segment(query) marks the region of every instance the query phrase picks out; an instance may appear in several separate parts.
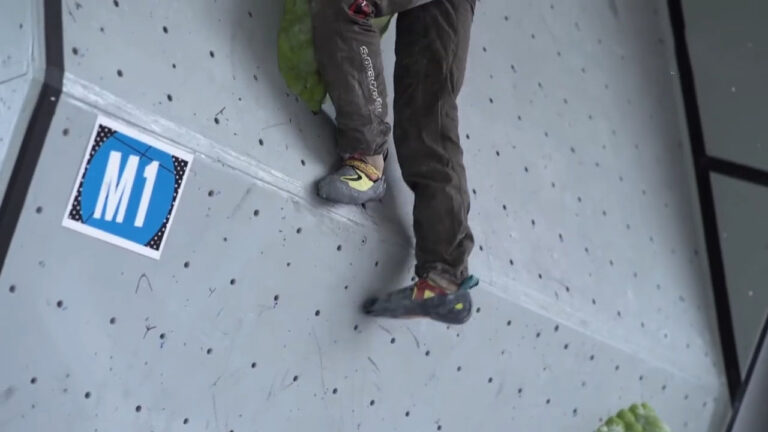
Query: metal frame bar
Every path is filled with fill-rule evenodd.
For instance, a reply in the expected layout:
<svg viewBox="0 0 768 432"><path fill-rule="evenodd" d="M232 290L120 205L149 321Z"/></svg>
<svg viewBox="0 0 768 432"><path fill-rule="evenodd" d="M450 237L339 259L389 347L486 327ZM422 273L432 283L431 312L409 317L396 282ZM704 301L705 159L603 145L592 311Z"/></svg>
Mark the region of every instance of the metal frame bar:
<svg viewBox="0 0 768 432"><path fill-rule="evenodd" d="M743 380L740 371L731 311L723 260L711 181L711 174L715 173L762 186L768 186L768 172L763 170L711 156L707 154L695 86L695 81L686 39L684 14L681 0L669 0L668 5L675 46L675 50L690 141L709 264L723 358L732 408L735 413L740 405L746 388L752 375L749 369ZM764 325L759 345L764 342L766 330ZM750 368L755 366L753 357Z"/></svg>
<svg viewBox="0 0 768 432"><path fill-rule="evenodd" d="M31 184L34 173L62 92L64 68L63 43L62 3L58 0L44 0L43 5L45 41L45 70L44 81L21 143L18 155L14 164L5 194L0 205L0 274L3 269L15 230L17 225Z"/></svg>

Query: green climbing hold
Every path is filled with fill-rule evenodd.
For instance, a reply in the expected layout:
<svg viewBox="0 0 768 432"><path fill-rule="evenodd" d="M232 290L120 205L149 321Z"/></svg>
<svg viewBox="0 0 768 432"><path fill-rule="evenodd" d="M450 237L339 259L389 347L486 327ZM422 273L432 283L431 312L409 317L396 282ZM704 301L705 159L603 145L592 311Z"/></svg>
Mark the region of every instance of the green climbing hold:
<svg viewBox="0 0 768 432"><path fill-rule="evenodd" d="M659 418L653 409L646 403L634 404L627 409L622 409L614 416L607 419L605 423L598 428L595 432L670 432L670 430Z"/></svg>
<svg viewBox="0 0 768 432"><path fill-rule="evenodd" d="M289 89L303 100L313 112L318 112L326 95L326 89L317 70L317 65L315 59L312 32L312 26L308 0L285 0L285 5L278 36L278 67Z"/></svg>
<svg viewBox="0 0 768 432"><path fill-rule="evenodd" d="M318 72L313 42L310 8L310 0L285 0L284 11L279 30L278 39L278 66L281 74L289 90L295 94L315 113L319 112L328 92ZM382 34L387 30L392 17L381 17L373 20L374 27Z"/></svg>

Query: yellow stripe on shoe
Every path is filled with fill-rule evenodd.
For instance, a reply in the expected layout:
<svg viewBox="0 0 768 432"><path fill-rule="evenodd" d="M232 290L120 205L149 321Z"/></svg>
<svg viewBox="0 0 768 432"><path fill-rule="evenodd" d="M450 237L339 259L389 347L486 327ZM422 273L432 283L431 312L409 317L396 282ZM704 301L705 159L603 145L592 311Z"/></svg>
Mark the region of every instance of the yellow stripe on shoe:
<svg viewBox="0 0 768 432"><path fill-rule="evenodd" d="M355 168L356 176L341 176L340 179L348 183L350 187L359 191L364 192L369 190L374 184L366 175Z"/></svg>

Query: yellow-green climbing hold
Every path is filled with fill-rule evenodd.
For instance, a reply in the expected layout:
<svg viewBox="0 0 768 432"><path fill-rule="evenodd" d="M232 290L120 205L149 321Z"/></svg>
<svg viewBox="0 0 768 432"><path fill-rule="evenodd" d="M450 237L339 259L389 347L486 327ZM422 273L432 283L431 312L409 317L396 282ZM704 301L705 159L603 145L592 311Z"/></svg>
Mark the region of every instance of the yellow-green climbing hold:
<svg viewBox="0 0 768 432"><path fill-rule="evenodd" d="M646 403L634 404L627 409L622 409L614 416L607 419L605 423L598 428L596 432L670 432L670 430L659 418L653 409Z"/></svg>
<svg viewBox="0 0 768 432"><path fill-rule="evenodd" d="M326 89L318 73L314 53L311 19L309 7L309 0L285 0L285 6L278 37L278 67L289 89L303 100L314 113L319 111L326 94Z"/></svg>

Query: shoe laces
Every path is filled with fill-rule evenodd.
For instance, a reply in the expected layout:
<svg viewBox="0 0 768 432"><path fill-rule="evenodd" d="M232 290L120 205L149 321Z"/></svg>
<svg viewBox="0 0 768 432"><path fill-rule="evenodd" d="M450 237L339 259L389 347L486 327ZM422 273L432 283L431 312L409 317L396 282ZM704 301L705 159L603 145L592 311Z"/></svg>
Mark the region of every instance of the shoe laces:
<svg viewBox="0 0 768 432"><path fill-rule="evenodd" d="M349 166L357 170L368 177L372 181L376 181L380 179L382 175L377 169L363 160L352 157L344 160L344 165Z"/></svg>

